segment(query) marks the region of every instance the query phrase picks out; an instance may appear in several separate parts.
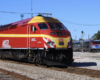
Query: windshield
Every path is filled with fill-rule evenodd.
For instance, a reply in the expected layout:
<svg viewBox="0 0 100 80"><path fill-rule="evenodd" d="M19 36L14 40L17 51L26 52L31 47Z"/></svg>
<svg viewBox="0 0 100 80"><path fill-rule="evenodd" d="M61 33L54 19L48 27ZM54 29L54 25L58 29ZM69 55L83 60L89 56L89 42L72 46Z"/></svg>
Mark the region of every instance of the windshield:
<svg viewBox="0 0 100 80"><path fill-rule="evenodd" d="M56 23L48 23L49 26L51 30L58 30L56 29L60 30L63 30L68 31L66 27L62 24Z"/></svg>
<svg viewBox="0 0 100 80"><path fill-rule="evenodd" d="M67 28L62 24L61 24L63 27L66 32L67 30Z"/></svg>
<svg viewBox="0 0 100 80"><path fill-rule="evenodd" d="M55 24L59 30L64 30L63 27L59 24L57 23Z"/></svg>
<svg viewBox="0 0 100 80"><path fill-rule="evenodd" d="M51 30L57 30L54 24L50 23L48 23L50 27Z"/></svg>
<svg viewBox="0 0 100 80"><path fill-rule="evenodd" d="M47 27L46 23L39 23L38 25L41 30L48 29L48 25Z"/></svg>

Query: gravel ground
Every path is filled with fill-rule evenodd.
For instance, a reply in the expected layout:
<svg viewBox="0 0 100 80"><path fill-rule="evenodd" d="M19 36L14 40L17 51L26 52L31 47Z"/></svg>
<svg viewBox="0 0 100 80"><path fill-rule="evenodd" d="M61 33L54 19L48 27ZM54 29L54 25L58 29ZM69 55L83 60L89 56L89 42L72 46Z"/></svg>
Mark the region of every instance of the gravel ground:
<svg viewBox="0 0 100 80"><path fill-rule="evenodd" d="M26 76L37 80L100 80L100 79L86 76L69 73L59 71L46 69L34 66L28 66L27 64L27 66L19 64L10 63L2 61L0 61L0 68L15 72ZM76 52L75 54L74 52L74 57L81 57L79 55L77 56ZM75 63L78 64L78 63L79 62Z"/></svg>
<svg viewBox="0 0 100 80"><path fill-rule="evenodd" d="M0 72L0 80L21 80L14 77L4 73Z"/></svg>
<svg viewBox="0 0 100 80"><path fill-rule="evenodd" d="M80 67L80 68L84 68L96 70L100 70L100 53L95 53L83 52L84 53L80 52L74 52L74 58L76 58L74 61L73 66ZM80 59L77 59L78 58Z"/></svg>
<svg viewBox="0 0 100 80"><path fill-rule="evenodd" d="M95 53L85 52L81 53L83 52L73 52L74 55L72 56L77 57L88 58L93 59L100 60L100 53Z"/></svg>

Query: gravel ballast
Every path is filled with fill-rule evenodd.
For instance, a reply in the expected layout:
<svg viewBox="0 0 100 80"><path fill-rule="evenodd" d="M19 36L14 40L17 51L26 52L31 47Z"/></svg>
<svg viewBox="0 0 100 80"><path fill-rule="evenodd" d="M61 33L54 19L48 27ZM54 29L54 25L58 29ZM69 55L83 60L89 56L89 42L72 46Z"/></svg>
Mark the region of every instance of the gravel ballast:
<svg viewBox="0 0 100 80"><path fill-rule="evenodd" d="M100 80L99 78L89 77L85 75L81 75L70 73L63 72L61 71L52 70L45 68L47 69L35 66L31 66L18 64L14 63L10 63L2 61L0 61L0 68L15 72L16 73L20 73L18 74L24 75L31 78L38 80ZM78 59L74 61L76 63L73 63L73 66L78 66L74 64L77 63L77 64L82 62L82 60ZM74 53L74 57L83 57L78 55L82 53L80 53L78 54ZM85 57L89 60L90 58L92 61L93 63L94 60L98 60L99 59L94 59L92 60L92 58ZM88 66L81 66L82 68L86 67L85 68ZM98 66L90 66L90 68L92 67L96 67L95 68ZM97 69L100 70L100 68ZM89 69L89 66L88 67Z"/></svg>
<svg viewBox="0 0 100 80"><path fill-rule="evenodd" d="M80 52L74 52L74 58L76 58L74 61L73 66L76 67L84 68L89 69L96 70L100 70L100 53L95 53L83 52L84 53ZM77 59L78 58L80 59Z"/></svg>

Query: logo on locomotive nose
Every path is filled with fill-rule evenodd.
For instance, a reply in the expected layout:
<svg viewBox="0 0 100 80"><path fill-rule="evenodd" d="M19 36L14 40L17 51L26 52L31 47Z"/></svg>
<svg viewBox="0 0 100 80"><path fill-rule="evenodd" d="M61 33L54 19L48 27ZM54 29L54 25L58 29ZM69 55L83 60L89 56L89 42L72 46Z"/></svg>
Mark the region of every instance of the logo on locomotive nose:
<svg viewBox="0 0 100 80"><path fill-rule="evenodd" d="M64 42L64 40L63 39L59 39L59 42Z"/></svg>

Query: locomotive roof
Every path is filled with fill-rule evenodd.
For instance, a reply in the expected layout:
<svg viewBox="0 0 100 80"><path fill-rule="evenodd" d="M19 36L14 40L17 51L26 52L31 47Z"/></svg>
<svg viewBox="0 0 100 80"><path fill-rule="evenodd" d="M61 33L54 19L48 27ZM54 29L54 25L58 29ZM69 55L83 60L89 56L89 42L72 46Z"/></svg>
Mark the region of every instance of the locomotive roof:
<svg viewBox="0 0 100 80"><path fill-rule="evenodd" d="M28 19L23 20L12 23L4 25L3 24L0 28L4 28L9 27L14 25L18 25L29 22L32 18L28 18Z"/></svg>
<svg viewBox="0 0 100 80"><path fill-rule="evenodd" d="M73 41L73 43L78 43L83 42L81 41ZM84 42L90 42L92 40L86 40L86 41L82 41Z"/></svg>
<svg viewBox="0 0 100 80"><path fill-rule="evenodd" d="M85 40L87 41L82 41L85 42L90 42L92 40Z"/></svg>
<svg viewBox="0 0 100 80"><path fill-rule="evenodd" d="M53 17L45 17L41 16L37 16L33 18L28 22L28 24L31 23L44 22L53 22L60 23L60 21Z"/></svg>
<svg viewBox="0 0 100 80"><path fill-rule="evenodd" d="M73 43L80 43L82 41L73 41Z"/></svg>
<svg viewBox="0 0 100 80"><path fill-rule="evenodd" d="M100 39L96 40L92 40L95 41L100 41Z"/></svg>
<svg viewBox="0 0 100 80"><path fill-rule="evenodd" d="M28 23L28 24L32 23L45 22L53 22L60 23L60 21L55 18L51 17L45 17L41 16L37 16L35 17L26 19L12 23L0 26L0 28L4 28L9 27L15 25L20 25L24 23Z"/></svg>
<svg viewBox="0 0 100 80"><path fill-rule="evenodd" d="M96 40L87 40L82 42L88 42L95 41L96 42L100 41L100 39ZM79 43L83 41L81 41L73 41L73 43Z"/></svg>

